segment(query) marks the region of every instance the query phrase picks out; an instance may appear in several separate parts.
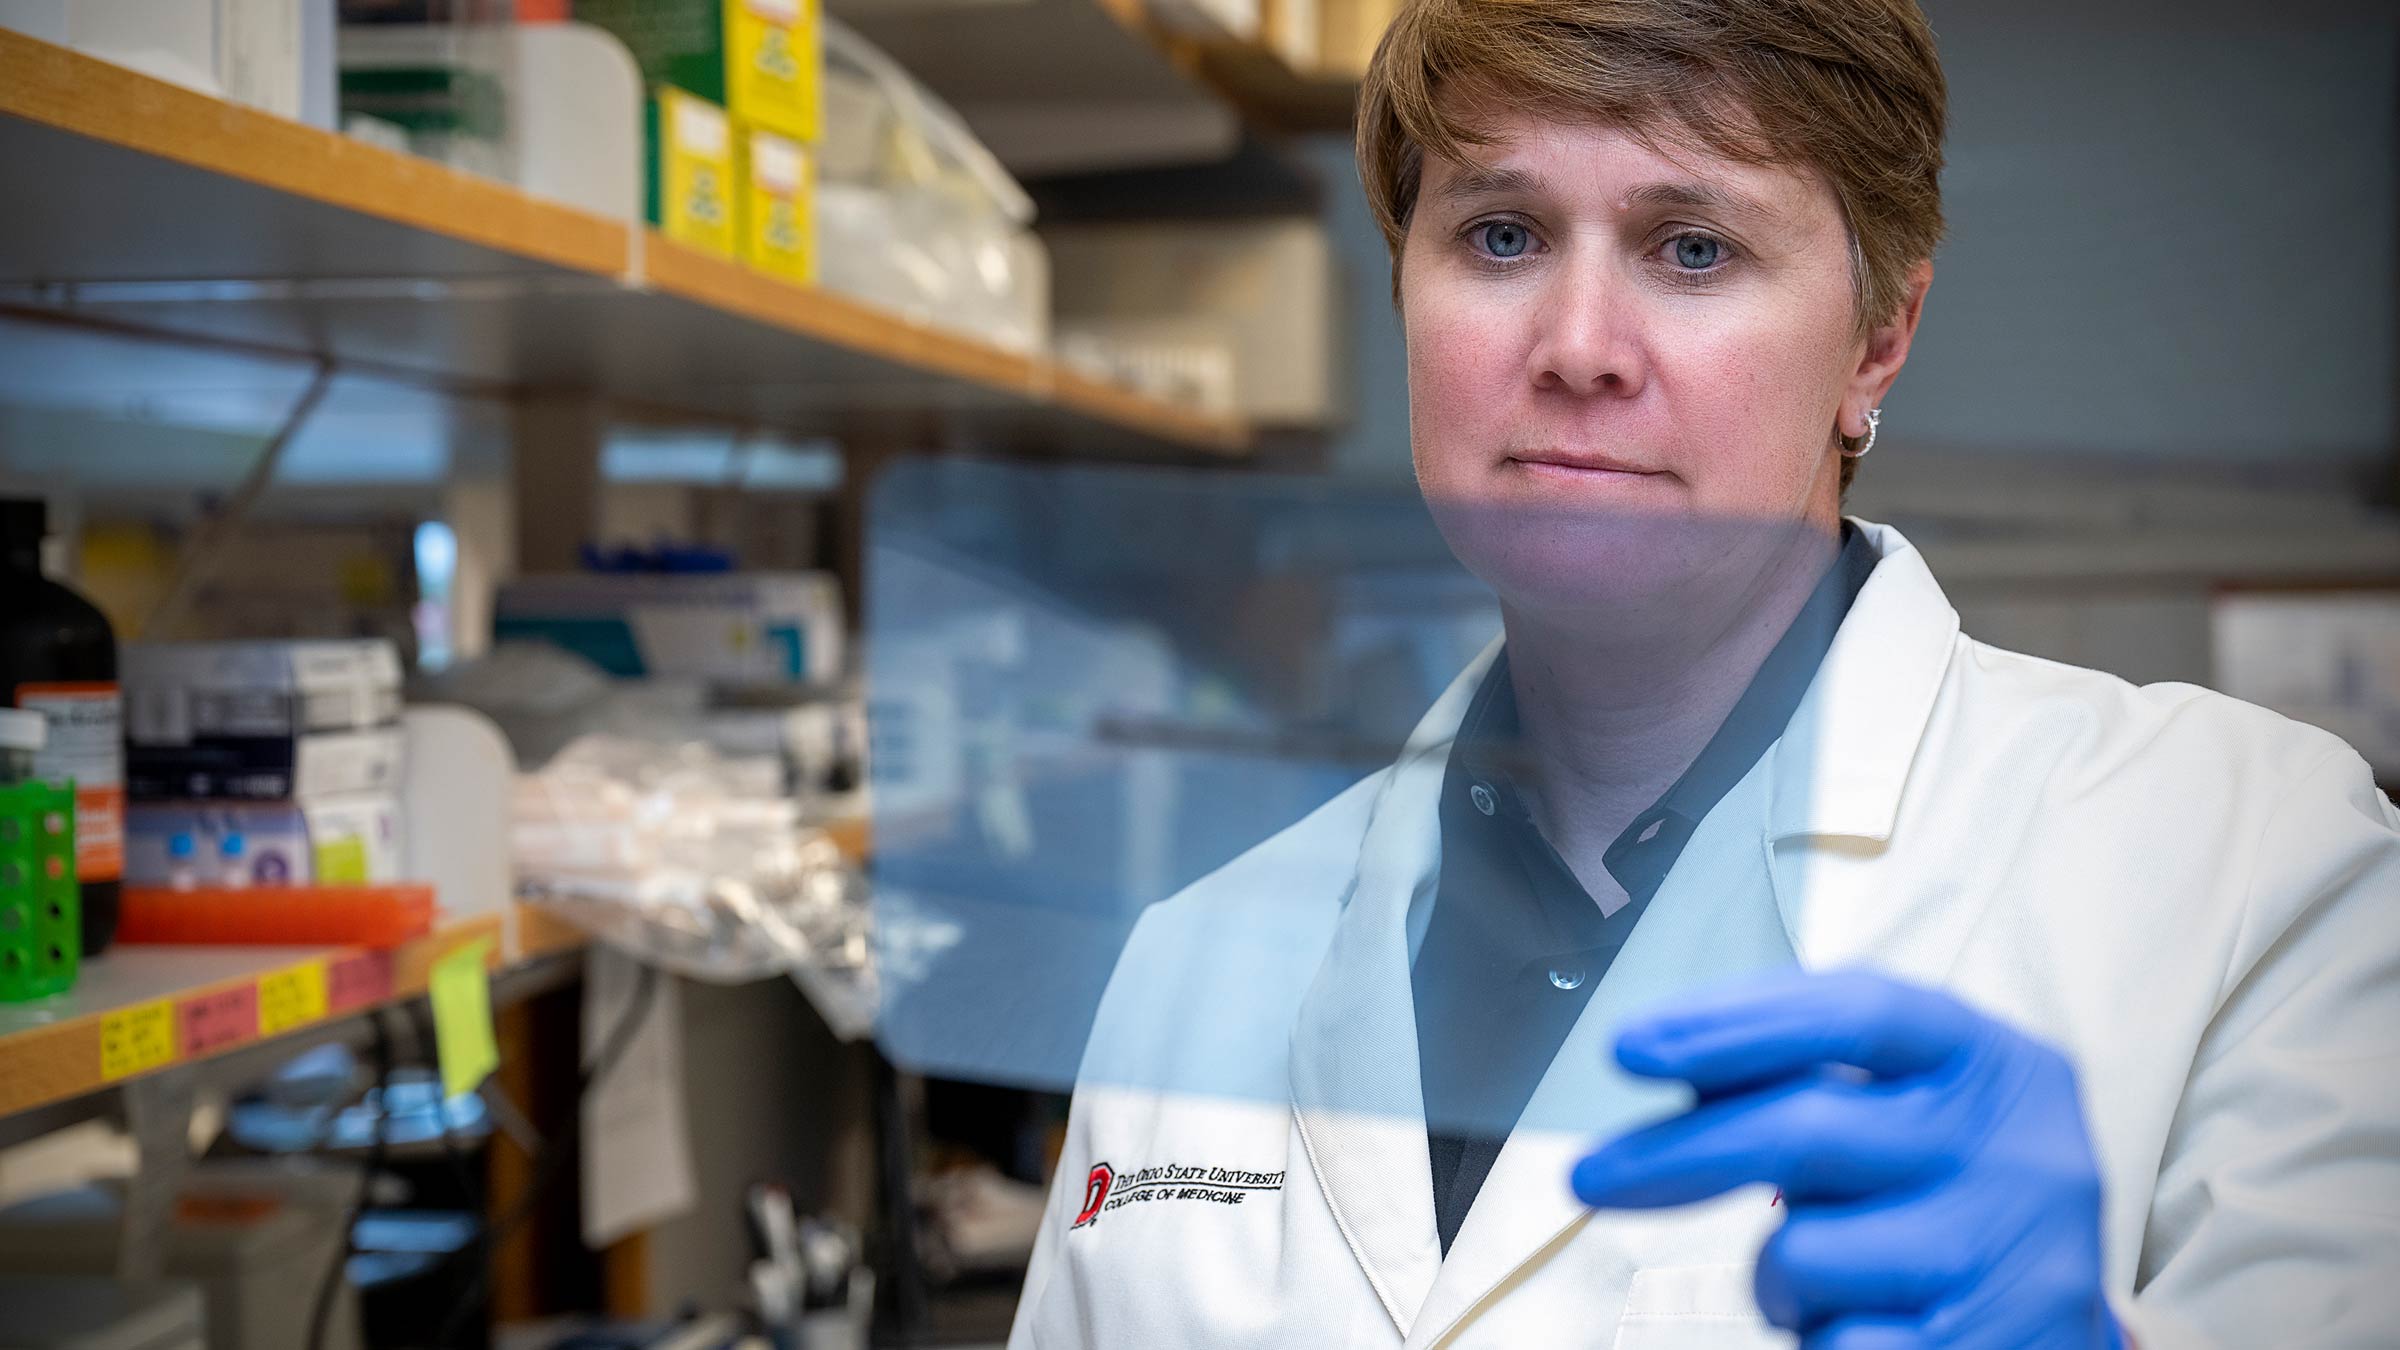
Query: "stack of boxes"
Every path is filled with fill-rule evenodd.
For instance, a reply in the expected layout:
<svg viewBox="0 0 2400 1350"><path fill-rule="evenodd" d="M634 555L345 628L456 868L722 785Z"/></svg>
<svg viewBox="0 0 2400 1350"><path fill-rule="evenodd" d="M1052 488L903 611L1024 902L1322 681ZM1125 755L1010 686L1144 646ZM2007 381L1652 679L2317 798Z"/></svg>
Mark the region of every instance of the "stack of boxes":
<svg viewBox="0 0 2400 1350"><path fill-rule="evenodd" d="M738 259L761 271L806 285L815 281L813 148L822 136L822 52L818 0L573 0L573 18L613 33L631 52L651 92L647 121L647 220L675 242Z"/></svg>
<svg viewBox="0 0 2400 1350"><path fill-rule="evenodd" d="M130 884L182 889L280 884L383 883L398 880L402 870L400 665L391 643L373 640L136 645L126 648L122 679L126 707L128 814L126 874Z"/></svg>

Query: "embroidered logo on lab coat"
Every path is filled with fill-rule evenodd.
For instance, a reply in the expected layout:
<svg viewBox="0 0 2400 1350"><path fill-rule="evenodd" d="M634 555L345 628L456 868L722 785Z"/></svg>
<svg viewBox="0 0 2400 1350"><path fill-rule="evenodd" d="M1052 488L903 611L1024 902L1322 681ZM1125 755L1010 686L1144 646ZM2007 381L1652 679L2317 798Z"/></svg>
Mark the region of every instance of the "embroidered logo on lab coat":
<svg viewBox="0 0 2400 1350"><path fill-rule="evenodd" d="M1083 1207L1070 1228L1088 1228L1106 1213L1131 1204L1177 1201L1230 1205L1242 1204L1252 1193L1282 1189L1284 1171L1257 1171L1201 1165L1165 1164L1143 1168L1120 1177L1106 1162L1095 1165L1088 1175Z"/></svg>

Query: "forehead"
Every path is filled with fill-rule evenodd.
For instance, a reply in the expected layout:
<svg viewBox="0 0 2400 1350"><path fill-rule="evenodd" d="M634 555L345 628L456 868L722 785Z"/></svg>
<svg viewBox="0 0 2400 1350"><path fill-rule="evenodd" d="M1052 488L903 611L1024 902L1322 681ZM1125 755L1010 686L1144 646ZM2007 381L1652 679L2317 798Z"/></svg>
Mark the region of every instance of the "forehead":
<svg viewBox="0 0 2400 1350"><path fill-rule="evenodd" d="M1536 196L1572 205L1626 211L1645 206L1686 206L1757 218L1753 223L1799 229L1838 221L1839 206L1822 176L1805 167L1733 158L1707 146L1696 136L1676 136L1663 132L1639 133L1609 124L1567 121L1523 110L1507 109L1481 112L1469 123L1483 141L1461 145L1461 159L1431 153L1424 159L1416 207L1420 214L1463 200L1499 195Z"/></svg>

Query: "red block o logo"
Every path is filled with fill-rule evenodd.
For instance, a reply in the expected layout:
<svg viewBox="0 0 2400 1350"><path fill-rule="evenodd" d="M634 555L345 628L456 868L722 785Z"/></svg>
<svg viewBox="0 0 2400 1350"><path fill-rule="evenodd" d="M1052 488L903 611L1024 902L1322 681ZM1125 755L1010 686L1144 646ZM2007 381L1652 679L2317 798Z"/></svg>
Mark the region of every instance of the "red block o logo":
<svg viewBox="0 0 2400 1350"><path fill-rule="evenodd" d="M1101 1211L1113 1183L1113 1171L1105 1162L1093 1166L1087 1180L1084 1206L1071 1227L1078 1228L1092 1223Z"/></svg>

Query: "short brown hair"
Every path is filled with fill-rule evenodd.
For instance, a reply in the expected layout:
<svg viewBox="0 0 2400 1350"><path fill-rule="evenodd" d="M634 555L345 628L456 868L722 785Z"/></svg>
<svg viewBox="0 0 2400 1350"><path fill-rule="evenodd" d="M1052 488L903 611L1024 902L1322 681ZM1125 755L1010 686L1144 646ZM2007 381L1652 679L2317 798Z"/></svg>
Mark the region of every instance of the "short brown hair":
<svg viewBox="0 0 2400 1350"><path fill-rule="evenodd" d="M1514 106L1566 121L1612 126L1668 143L1693 143L1729 159L1814 169L1830 183L1851 234L1860 332L1899 312L1913 266L1931 257L1943 231L1939 182L1946 125L1946 85L1929 25L1915 0L1406 0L1378 46L1357 104L1356 154L1366 192L1392 255L1397 299L1401 250L1428 151L1453 159L1490 138L1471 121L1479 109Z"/></svg>

